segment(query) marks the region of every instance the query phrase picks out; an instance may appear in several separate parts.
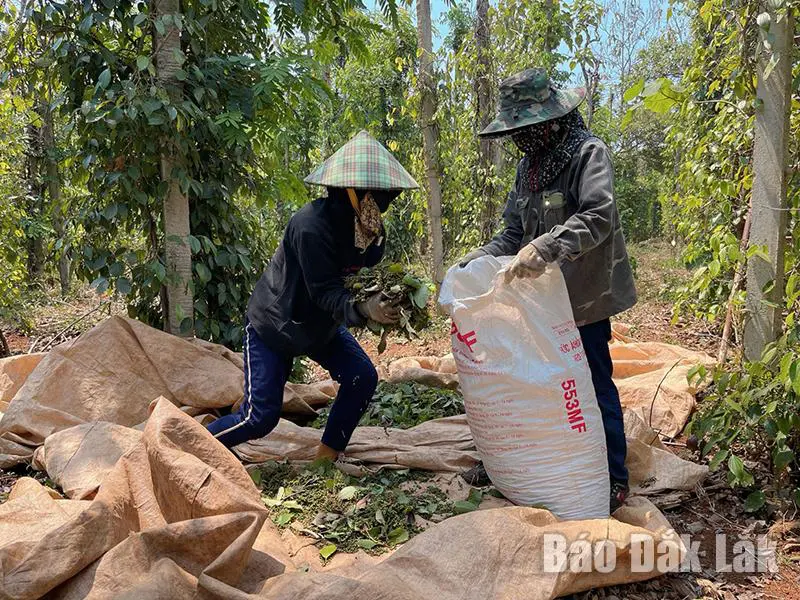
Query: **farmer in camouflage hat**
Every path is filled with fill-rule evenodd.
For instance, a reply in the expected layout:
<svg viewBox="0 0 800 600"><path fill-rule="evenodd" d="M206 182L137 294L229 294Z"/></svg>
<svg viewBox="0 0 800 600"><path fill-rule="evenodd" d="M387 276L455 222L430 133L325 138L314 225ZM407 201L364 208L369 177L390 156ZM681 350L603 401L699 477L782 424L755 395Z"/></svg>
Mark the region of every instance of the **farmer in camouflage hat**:
<svg viewBox="0 0 800 600"><path fill-rule="evenodd" d="M585 89L559 89L553 86L544 69L528 69L501 82L499 115L478 135L491 138L509 137L524 155L518 164L515 183L509 195L504 214L505 229L488 244L464 257L459 264L463 266L484 255L517 255L508 272L508 277L536 277L543 272L547 263L558 263L566 280L575 320L580 332L605 428L611 484L611 512L623 502L628 490L628 473L625 466L626 446L619 395L612 378L612 365L608 343L611 338L610 317L631 307L636 302L636 293L613 190L613 168L607 146L588 131L577 109L585 97Z"/></svg>
<svg viewBox="0 0 800 600"><path fill-rule="evenodd" d="M318 449L318 457L334 459L345 449L355 428L372 397L377 383L377 373L369 358L345 327L365 325L368 319L386 325L399 320L399 307L385 300L380 291L362 303L356 303L344 284L344 275L378 264L384 252L385 238L382 215L403 190L417 188L417 183L394 157L366 131L361 131L306 178L306 182L327 187L327 196L307 204L290 219L281 244L257 284L248 304L244 341L244 398L238 410L211 423L208 430L227 447L266 435L277 425L282 407L284 387L296 356L307 355L329 371L340 387Z"/></svg>

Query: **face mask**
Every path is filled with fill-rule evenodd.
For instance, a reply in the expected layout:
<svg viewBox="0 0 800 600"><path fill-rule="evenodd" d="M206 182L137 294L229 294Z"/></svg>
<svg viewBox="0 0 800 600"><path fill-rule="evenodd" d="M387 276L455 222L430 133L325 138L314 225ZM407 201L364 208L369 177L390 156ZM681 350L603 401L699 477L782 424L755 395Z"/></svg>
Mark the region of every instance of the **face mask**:
<svg viewBox="0 0 800 600"><path fill-rule="evenodd" d="M392 201L399 195L399 192L387 190L376 190L369 192L377 205L381 213L385 213L390 206ZM358 194L363 198L363 192Z"/></svg>
<svg viewBox="0 0 800 600"><path fill-rule="evenodd" d="M546 148L550 144L551 138L552 122L543 122L526 127L511 136L512 141L524 154L531 155L536 155Z"/></svg>

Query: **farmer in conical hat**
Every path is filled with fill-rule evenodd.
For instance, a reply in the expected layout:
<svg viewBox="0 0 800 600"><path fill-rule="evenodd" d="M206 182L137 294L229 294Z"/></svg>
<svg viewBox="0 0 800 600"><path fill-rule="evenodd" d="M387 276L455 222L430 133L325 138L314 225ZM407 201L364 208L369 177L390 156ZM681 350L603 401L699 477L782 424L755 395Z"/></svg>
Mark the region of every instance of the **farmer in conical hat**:
<svg viewBox="0 0 800 600"><path fill-rule="evenodd" d="M608 343L611 338L610 317L632 307L636 301L635 287L613 191L613 167L607 146L588 131L578 109L585 96L585 89L559 89L553 86L544 69L528 69L501 82L499 114L479 135L490 138L508 137L524 155L518 165L515 183L509 195L504 214L505 229L487 245L465 256L459 263L463 266L484 255L517 255L508 272L511 277L536 277L543 272L547 263L558 262L565 279L602 415L606 436L611 487L611 512L623 503L628 490L628 473L625 466L626 446L619 395L612 378L612 365Z"/></svg>
<svg viewBox="0 0 800 600"><path fill-rule="evenodd" d="M418 188L417 183L396 159L366 131L361 131L304 180L309 183L327 187L327 196L307 204L290 219L281 243L258 283L249 301L244 338L244 398L238 410L211 423L208 430L227 447L267 435L278 423L283 401L284 386L291 371L294 357L306 355L327 369L340 386L317 452L318 457L335 459L346 447L355 428L372 397L378 380L376 371L369 358L346 328L364 325L368 319L385 325L399 321L399 307L383 299L380 292L361 302L356 303L344 284L345 275L377 264L383 256L385 239L382 215L402 190Z"/></svg>

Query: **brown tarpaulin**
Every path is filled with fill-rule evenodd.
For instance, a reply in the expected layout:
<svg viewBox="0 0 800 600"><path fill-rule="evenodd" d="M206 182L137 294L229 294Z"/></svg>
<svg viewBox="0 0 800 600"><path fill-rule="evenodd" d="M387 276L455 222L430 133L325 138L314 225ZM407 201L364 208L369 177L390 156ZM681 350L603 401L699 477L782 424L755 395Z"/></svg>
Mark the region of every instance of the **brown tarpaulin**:
<svg viewBox="0 0 800 600"><path fill-rule="evenodd" d="M44 353L36 353L34 354L26 354L0 359L0 418L5 413L11 400L18 391L33 370L39 363L45 355Z"/></svg>
<svg viewBox="0 0 800 600"><path fill-rule="evenodd" d="M692 490L708 476L708 467L682 459L668 450L662 443L657 433L644 423L635 411L625 410L624 415L627 449L626 465L629 471L631 489L633 493L648 495L673 490Z"/></svg>
<svg viewBox="0 0 800 600"><path fill-rule="evenodd" d="M425 422L406 430L371 427L357 427L345 452L348 458L378 465L415 468L433 471L461 471L475 465L478 458L469 428L463 415ZM322 430L298 426L288 421L281 420L278 427L266 437L236 446L236 452L247 462L258 463L276 459L287 458L292 461L313 461Z"/></svg>
<svg viewBox="0 0 800 600"><path fill-rule="evenodd" d="M121 456L135 446L141 439L141 432L135 429L100 421L75 426L55 433L47 437L43 446L36 449L32 464L35 469L47 472L51 480L60 487L68 498L79 499L88 499L93 498L97 490Z"/></svg>
<svg viewBox="0 0 800 600"><path fill-rule="evenodd" d="M111 317L78 338L58 346L46 354L25 355L0 361L0 413L7 412L0 421L0 469L31 460L34 450L51 434L80 424L106 421L126 427L141 427L146 419L148 405L156 397L163 396L193 415L237 404L243 396L242 357L224 347L199 340L185 341L127 318ZM287 383L284 399L284 413L314 416L316 408L326 405L336 394L337 385L332 380L308 385Z"/></svg>
<svg viewBox="0 0 800 600"><path fill-rule="evenodd" d="M265 507L245 470L224 447L214 441L204 428L162 397L146 427L141 440L118 461L103 482L94 501L77 515L39 493L34 503L18 506L29 498L29 494L0 506L0 570L0 597L18 599L37 598L57 587L56 598L109 597L190 597L199 577L205 577L209 587L237 585L251 557L251 548L266 518ZM39 535L30 534L29 527L13 525L22 510L35 511L42 520L51 520L57 526ZM276 564L274 573L284 570Z"/></svg>
<svg viewBox="0 0 800 600"><path fill-rule="evenodd" d="M386 429L375 427L358 427L346 452L348 457L362 462L398 468L416 468L434 471L462 471L477 463L478 457L465 416L428 421L408 430ZM637 413L625 411L625 418L628 447L627 465L630 471L631 485L638 494L652 494L668 490L691 490L706 477L709 468L682 459L665 448L656 433L644 424ZM244 461L256 463L287 458L292 461L311 461L321 434L319 430L301 427L284 420L269 436L237 446L236 451Z"/></svg>
<svg viewBox="0 0 800 600"><path fill-rule="evenodd" d="M682 431L696 406L696 388L687 381L688 372L697 365L713 365L713 359L705 353L692 351L678 346L656 342L635 342L623 333L624 327L617 324L614 329L614 338L610 348L614 369L614 379L619 390L622 404L627 411L636 411L644 421L663 436L675 437Z"/></svg>
<svg viewBox="0 0 800 600"><path fill-rule="evenodd" d="M162 395L192 415L237 402L241 395L241 357L222 347L200 341L188 342L128 319L111 318L76 340L59 346L46 356L18 392L7 415L0 422L0 467L29 459L38 445L36 466L45 469L71 498L91 498L117 459L138 440L138 431L147 417L150 400ZM348 457L368 464L454 472L473 466L478 459L464 415L425 423L409 430L358 427L347 450ZM640 412L627 410L626 421L632 482L639 493L653 493L670 489L690 489L707 474L705 467L684 461L664 448L656 434L638 416ZM240 445L236 451L247 462L261 462L272 459L312 460L321 432L282 420L278 428L265 438ZM455 366L451 358L419 357L396 360L388 369L394 381L411 381L424 369L424 381L443 374L452 377ZM331 381L309 385L286 385L284 411L312 411L330 401L337 389ZM621 369L628 378L647 373L640 360L636 368L631 360ZM680 348L667 347L659 368L684 355ZM613 344L630 352L647 344ZM21 376L15 377L17 388L22 384ZM681 393L690 394L686 382Z"/></svg>
<svg viewBox="0 0 800 600"><path fill-rule="evenodd" d="M426 422L407 430L358 427L347 450L347 458L363 464L365 470L379 467L421 469L436 472L460 472L475 465L478 459L466 420L463 415ZM91 498L119 457L140 439L140 431L103 422L74 426L51 436L35 454L34 467L47 471L50 478L71 498ZM646 495L672 490L691 490L707 476L708 467L680 459L664 447L655 433L634 413L625 413L628 444L628 465L633 492ZM243 460L253 463L286 459L295 462L313 461L321 430L301 427L282 419L279 426L267 437L237 446L236 451Z"/></svg>
<svg viewBox="0 0 800 600"><path fill-rule="evenodd" d="M181 340L127 319L112 318L77 340L53 349L20 388L0 425L0 466L30 459L36 447L35 466L44 468L73 500L59 500L33 480L21 480L0 510L0 598L36 598L49 591L55 598L114 597L146 598L245 597L247 593L286 599L363 597L404 600L414 598L548 598L593 587L646 579L657 574L652 570L630 572L630 535L650 532L657 540L674 539L664 518L646 499L636 498L612 520L560 523L546 511L516 507L477 511L436 524L383 560L363 555L336 555L324 573L296 572L303 562L321 570L315 547L286 530L281 535L268 520L257 490L236 458L213 439L199 422L208 419L207 409L234 404L241 396L241 357L216 345ZM477 458L464 416L427 422L409 430L358 427L347 454L370 465L402 466L454 472L474 464ZM704 478L707 468L684 461L668 451L635 410L625 415L631 473L640 493L691 487ZM619 549L617 567L611 573L547 574L541 567L544 534L557 530L573 540L585 533L590 541L611 540ZM283 421L269 437L236 448L250 462L278 458L310 460L321 432ZM390 380L414 380L415 375L453 377L449 359L421 358L390 365ZM310 386L286 386L285 407L321 407L335 394L335 385L327 382ZM161 395L153 413L148 420L148 405Z"/></svg>
<svg viewBox="0 0 800 600"><path fill-rule="evenodd" d="M460 386L455 362L451 354L442 358L426 356L400 358L390 364L385 374L385 379L391 383L415 382L439 388L456 389Z"/></svg>
<svg viewBox="0 0 800 600"><path fill-rule="evenodd" d="M224 349L216 350L176 338L131 319L112 317L74 340L57 346L44 357L14 397L0 423L0 468L31 460L34 449L42 444L49 435L75 425L105 420L130 428L147 420L149 402L161 395L177 405L205 409L230 406L242 396L242 374L234 360L236 355Z"/></svg>
<svg viewBox="0 0 800 600"><path fill-rule="evenodd" d="M51 434L85 422L106 421L127 427L141 426L147 416L147 406L154 397L163 396L193 415L236 404L242 397L241 356L222 347L202 341L186 342L130 319L112 317L77 339L59 346L49 352L20 389L22 377L14 376L15 386L19 389L0 423L0 469L30 460L34 450ZM624 407L639 414L642 419L663 435L676 435L685 425L695 405L694 390L685 379L692 365L710 362L709 356L666 344L627 342L617 328L611 350L615 363L615 375ZM403 357L382 370L389 382L414 381L436 386L454 388L458 384L453 357ZM284 397L284 413L312 416L335 395L336 385L329 381L311 385L287 384ZM265 449L243 449L241 453L254 459L272 451L273 443L281 443L283 430L279 427ZM306 452L304 444L288 444L287 448L296 453Z"/></svg>
<svg viewBox="0 0 800 600"><path fill-rule="evenodd" d="M0 598L33 599L48 593L55 598L245 598L248 594L285 599L383 598L387 600L410 600L435 596L440 600L481 598L542 600L595 587L646 579L658 574L652 570L632 572L630 545L632 534L646 534L680 548L680 543L661 514L644 499L636 499L614 519L560 523L547 511L516 507L480 511L449 519L420 534L379 564L322 573L297 572L279 534L269 521L258 493L241 464L198 423L164 398L157 403L140 439L111 469L92 502L55 500L38 484L21 481L26 488L0 507ZM585 535L589 541L608 540L618 548L616 568L609 573L546 573L543 568L544 533L558 533L573 541Z"/></svg>

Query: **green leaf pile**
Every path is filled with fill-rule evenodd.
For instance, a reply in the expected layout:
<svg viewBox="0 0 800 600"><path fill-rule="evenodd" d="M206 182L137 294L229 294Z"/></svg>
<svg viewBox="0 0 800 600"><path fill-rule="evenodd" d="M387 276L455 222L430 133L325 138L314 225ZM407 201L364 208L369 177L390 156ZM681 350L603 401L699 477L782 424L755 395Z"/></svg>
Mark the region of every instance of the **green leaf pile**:
<svg viewBox="0 0 800 600"><path fill-rule="evenodd" d="M464 400L459 392L426 386L419 383L390 383L382 381L378 386L372 400L359 424L363 426L377 426L407 429L429 420L464 414ZM325 408L320 411L320 416L312 423L312 427L323 428L327 420L329 409Z"/></svg>
<svg viewBox="0 0 800 600"><path fill-rule="evenodd" d="M262 497L274 523L280 527L289 527L303 534L317 538L320 557L326 561L337 552L354 552L361 550L378 555L406 541L421 530L416 521L417 516L430 521L440 521L455 514L453 504L443 491L431 484L431 474L420 471L401 470L376 473L359 479L343 474L331 462L319 461L301 470L284 463L268 463L251 475L262 491ZM470 500L476 509L481 497L471 494Z"/></svg>
<svg viewBox="0 0 800 600"><path fill-rule="evenodd" d="M389 265L380 265L371 269L365 268L346 279L346 286L353 294L356 301L365 301L376 293L382 293L391 300L400 300L401 319L396 325L383 325L370 321L367 325L369 330L380 336L378 351L383 352L386 347L388 335L393 332L401 333L409 338L414 337L430 324L430 314L428 304L433 285L423 279L407 271L405 267L397 262Z"/></svg>

